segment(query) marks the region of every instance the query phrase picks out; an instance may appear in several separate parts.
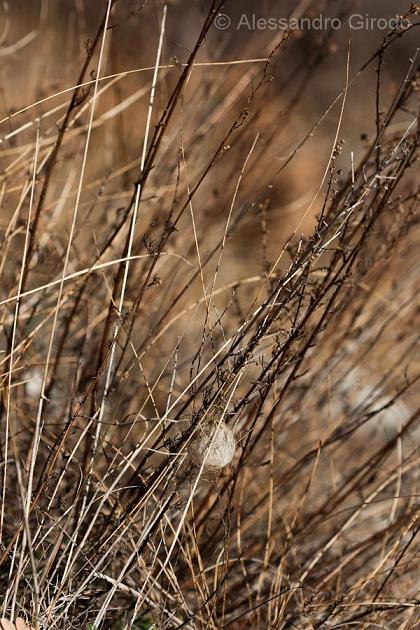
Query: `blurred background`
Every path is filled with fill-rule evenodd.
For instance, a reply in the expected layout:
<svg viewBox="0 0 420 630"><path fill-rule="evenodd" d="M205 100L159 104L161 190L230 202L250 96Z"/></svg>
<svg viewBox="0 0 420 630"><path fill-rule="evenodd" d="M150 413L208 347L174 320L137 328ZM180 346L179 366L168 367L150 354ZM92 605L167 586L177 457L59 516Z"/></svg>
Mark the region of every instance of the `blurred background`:
<svg viewBox="0 0 420 630"><path fill-rule="evenodd" d="M264 97L250 112L251 123L238 133L228 163L215 168L196 198L203 212L215 220L224 215L222 192L231 186L246 147L250 147L257 131L260 135L256 154L263 153L265 160L262 184L271 185L267 213L269 257L275 256L281 242L297 227L310 232L320 202L316 202L302 225L298 224L320 183L331 150L340 113L340 103L335 105L300 151L298 160L292 160L275 179L275 175L345 84L347 49L350 35L350 73L351 77L378 48L387 31L378 27L377 18L390 20L410 7L399 0L320 2L259 2L227 0L222 10L230 19L232 26L220 31L213 25L198 54L198 61L215 62L262 58L271 52L283 35L279 30L238 28L241 19L319 17L341 19L342 27L335 30L296 30L269 67L270 81L264 87ZM15 178L23 175L25 162L13 163L22 146L33 138L33 126L25 130L25 122L41 116L41 133L52 137L70 93L52 98L8 121L7 114L75 85L87 42L95 33L106 4L81 0L15 0L1 3L2 44L0 50L2 139L2 167ZM124 172L114 175L99 206L89 213L90 221L109 220L130 193L137 165L129 165L140 153L152 71L135 72L154 65L162 3L127 0L120 0L112 14L103 74L110 75L135 70L132 74L114 79L101 96L97 112L104 117L95 126L87 176L90 183L106 177L110 170ZM156 168L143 210L146 217L159 202L153 191L164 179L170 187L180 142L181 125L187 163L192 181L205 166L222 136L249 99L251 80L261 79L262 61L233 65L196 67L183 97L183 121L178 118L165 145L165 157ZM351 85L339 137L346 141L337 166L346 171L360 159L375 128L377 64L373 64ZM162 64L185 63L192 50L210 2L169 1ZM388 106L400 78L407 70L417 45L415 28L382 58L381 108ZM235 239L233 256L252 271L252 260L247 253L253 241L258 212L254 209L244 220ZM155 123L180 72L174 67L161 73L154 114ZM56 174L48 197L51 204L69 182L74 164L70 161ZM68 156L73 154L84 134L73 132L64 144ZM370 28L348 29L348 18L350 14L362 16ZM7 226L13 203L4 198L0 226ZM238 203L255 200L245 180L239 194ZM66 208L70 202L64 202L64 210L55 213L56 231L66 219ZM188 165L188 159L199 143L198 153ZM19 128L21 132L4 139Z"/></svg>

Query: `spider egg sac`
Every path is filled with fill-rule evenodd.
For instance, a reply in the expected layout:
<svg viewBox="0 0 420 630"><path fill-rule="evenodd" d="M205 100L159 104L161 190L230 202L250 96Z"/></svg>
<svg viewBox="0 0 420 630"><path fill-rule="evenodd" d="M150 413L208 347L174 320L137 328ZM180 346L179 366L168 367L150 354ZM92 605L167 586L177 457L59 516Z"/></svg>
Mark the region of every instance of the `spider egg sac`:
<svg viewBox="0 0 420 630"><path fill-rule="evenodd" d="M189 458L194 465L201 466L205 461L205 467L222 468L230 464L233 459L236 445L234 436L232 430L224 423L214 427L210 425L200 430L199 435L192 440L188 448Z"/></svg>

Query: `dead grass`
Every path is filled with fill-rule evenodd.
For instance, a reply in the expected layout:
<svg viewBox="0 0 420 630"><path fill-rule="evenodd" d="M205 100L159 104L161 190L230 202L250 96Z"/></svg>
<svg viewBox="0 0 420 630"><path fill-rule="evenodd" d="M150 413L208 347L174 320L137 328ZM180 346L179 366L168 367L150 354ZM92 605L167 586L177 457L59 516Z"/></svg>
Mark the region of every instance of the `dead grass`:
<svg viewBox="0 0 420 630"><path fill-rule="evenodd" d="M413 27L381 35L373 48L371 33L363 65L355 67L352 38L327 32L303 42L288 32L265 32L246 38L217 34L213 23L223 3L211 2L200 20L191 21L195 44L179 58L169 54L181 8L108 0L94 29L95 10L77 0L65 31L70 55L54 89L41 69L53 47L47 13L33 29L38 71L35 93L18 95L1 121L1 389L2 505L0 513L2 625L43 629L238 628L414 628L419 620L418 577L419 362L418 357L418 117L419 51L412 46L418 10L413 4L405 15ZM146 41L145 66L120 65L120 50L134 37L129 25L155 24ZM7 55L19 66L35 52L19 35L12 6ZM338 46L340 76L326 105L313 97ZM216 441L235 433L235 456L228 466L214 466ZM398 81L386 70L397 46L408 53L400 58ZM317 2L297 3L296 14L322 10ZM342 1L336 11L344 16L353 6ZM79 43L87 32L90 38L83 52Z"/></svg>

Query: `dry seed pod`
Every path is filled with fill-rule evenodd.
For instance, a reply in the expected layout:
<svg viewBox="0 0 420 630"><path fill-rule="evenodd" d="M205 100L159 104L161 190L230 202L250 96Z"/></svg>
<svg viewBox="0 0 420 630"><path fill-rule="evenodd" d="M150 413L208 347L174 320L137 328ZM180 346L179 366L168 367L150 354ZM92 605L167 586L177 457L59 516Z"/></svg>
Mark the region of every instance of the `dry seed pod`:
<svg viewBox="0 0 420 630"><path fill-rule="evenodd" d="M198 436L193 438L188 448L189 457L192 463L197 466L201 466L204 462L205 467L222 468L230 464L234 456L236 444L232 430L224 423L222 423L216 426L209 424L199 430Z"/></svg>

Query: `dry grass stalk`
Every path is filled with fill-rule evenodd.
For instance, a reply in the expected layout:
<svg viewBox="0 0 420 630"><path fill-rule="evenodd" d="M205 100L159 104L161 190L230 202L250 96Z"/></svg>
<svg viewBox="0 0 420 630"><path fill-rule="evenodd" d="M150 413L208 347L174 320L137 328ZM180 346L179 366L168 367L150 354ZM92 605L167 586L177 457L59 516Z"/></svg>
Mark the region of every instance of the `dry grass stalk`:
<svg viewBox="0 0 420 630"><path fill-rule="evenodd" d="M182 61L168 54L176 35L178 9L170 4L159 10L159 30L147 40L155 61L131 72L117 63L133 36L129 25L150 24L151 7L109 0L84 53L76 84L69 90L63 78L54 90L40 71L38 96L20 98L2 119L0 202L3 209L0 237L1 392L1 628L8 629L273 628L414 627L418 619L417 565L419 440L418 281L418 164L419 50L411 48L419 9L413 4L404 16L413 26L383 33L374 52L355 70L355 44L329 31L307 39L301 64L302 42L290 32L268 32L221 40L213 24L223 4L211 1L208 13L193 25L195 41ZM93 22L95 10L77 1L68 27L69 51ZM341 76L333 80L334 95L315 94L338 46ZM38 36L47 51L45 13L31 38L6 49L13 56ZM293 7L297 16L321 10L322 3L314 1ZM385 67L399 49L398 80L392 80ZM351 2L341 1L337 10L342 17L351 12Z"/></svg>

